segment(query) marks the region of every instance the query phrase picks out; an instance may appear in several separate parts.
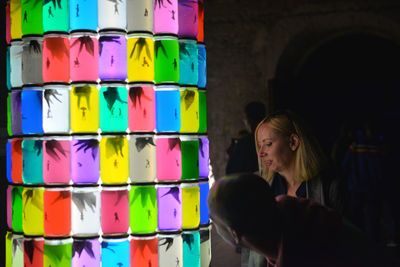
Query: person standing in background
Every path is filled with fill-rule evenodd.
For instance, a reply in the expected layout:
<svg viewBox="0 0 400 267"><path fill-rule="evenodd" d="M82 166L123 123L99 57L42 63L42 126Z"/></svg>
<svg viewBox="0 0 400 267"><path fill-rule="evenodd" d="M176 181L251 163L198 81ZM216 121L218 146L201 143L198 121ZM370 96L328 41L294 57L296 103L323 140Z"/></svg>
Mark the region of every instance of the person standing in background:
<svg viewBox="0 0 400 267"><path fill-rule="evenodd" d="M255 139L255 131L258 124L266 115L266 109L264 104L260 102L255 101L248 103L245 107L244 112L245 114L244 123L247 129L239 131L238 138L233 138L231 144L227 151L229 156L228 161L226 168L226 174L236 173L241 172L251 172L253 173L258 171L258 161L256 152Z"/></svg>

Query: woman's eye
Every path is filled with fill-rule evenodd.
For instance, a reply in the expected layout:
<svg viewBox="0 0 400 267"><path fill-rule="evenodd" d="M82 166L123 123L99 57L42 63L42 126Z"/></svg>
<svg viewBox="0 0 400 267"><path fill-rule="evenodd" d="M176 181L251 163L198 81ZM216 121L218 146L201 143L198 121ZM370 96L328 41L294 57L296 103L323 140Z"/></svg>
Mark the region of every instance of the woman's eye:
<svg viewBox="0 0 400 267"><path fill-rule="evenodd" d="M272 146L272 143L268 143L266 144L268 147Z"/></svg>

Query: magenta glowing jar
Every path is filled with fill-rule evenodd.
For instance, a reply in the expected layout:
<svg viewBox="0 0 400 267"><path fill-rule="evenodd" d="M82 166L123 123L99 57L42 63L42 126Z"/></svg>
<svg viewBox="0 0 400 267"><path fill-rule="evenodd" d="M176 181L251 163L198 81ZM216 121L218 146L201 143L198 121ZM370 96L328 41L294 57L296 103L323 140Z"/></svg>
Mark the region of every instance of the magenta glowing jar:
<svg viewBox="0 0 400 267"><path fill-rule="evenodd" d="M154 7L153 5L154 11L153 30L155 34L167 33L172 34L178 34L178 29L179 25L178 20L178 0L170 0L168 1L164 0L158 1L160 0L154 2Z"/></svg>

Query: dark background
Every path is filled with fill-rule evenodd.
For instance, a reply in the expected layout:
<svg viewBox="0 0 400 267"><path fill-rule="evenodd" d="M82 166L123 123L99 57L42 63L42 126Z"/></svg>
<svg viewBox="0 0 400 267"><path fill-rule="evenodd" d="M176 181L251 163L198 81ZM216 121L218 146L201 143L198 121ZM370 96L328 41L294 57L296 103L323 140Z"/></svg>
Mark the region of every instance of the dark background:
<svg viewBox="0 0 400 267"><path fill-rule="evenodd" d="M359 122L366 118L375 117L379 122L386 139L396 144L396 132L400 117L399 97L400 93L400 1L394 0L205 0L205 41L207 49L208 79L207 87L208 131L210 142L210 155L213 172L216 178L224 176L227 157L226 151L231 141L244 126L243 108L248 102L256 100L263 102L269 112L281 108L290 108L301 114L310 123L326 152L330 152L332 144L337 137L342 124L348 121ZM4 256L4 240L6 223L5 202L6 175L5 164L6 120L5 45L5 0L1 8L1 80L0 98L1 130L0 156L1 176L0 180L1 214L0 256ZM225 262L230 259L222 259L213 251L213 262Z"/></svg>

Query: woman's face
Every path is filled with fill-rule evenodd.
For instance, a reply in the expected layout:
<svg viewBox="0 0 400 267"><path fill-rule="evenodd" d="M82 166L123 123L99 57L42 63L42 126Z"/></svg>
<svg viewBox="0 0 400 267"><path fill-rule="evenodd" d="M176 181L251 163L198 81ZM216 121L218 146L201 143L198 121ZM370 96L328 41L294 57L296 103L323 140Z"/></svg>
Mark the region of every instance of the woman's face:
<svg viewBox="0 0 400 267"><path fill-rule="evenodd" d="M279 135L275 130L270 127L268 123L263 123L259 128L257 132L257 144L259 148L258 155L261 160L263 165L269 168L270 171L281 173L287 171L293 164L295 157L295 151L291 146L289 138L285 138Z"/></svg>

